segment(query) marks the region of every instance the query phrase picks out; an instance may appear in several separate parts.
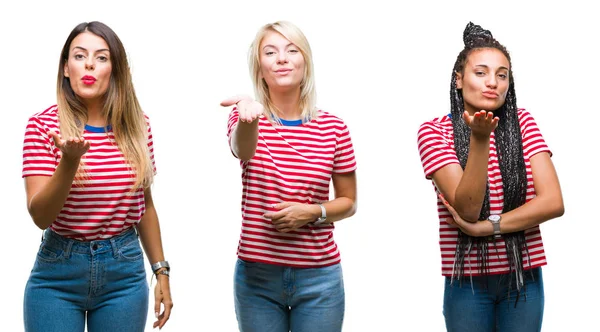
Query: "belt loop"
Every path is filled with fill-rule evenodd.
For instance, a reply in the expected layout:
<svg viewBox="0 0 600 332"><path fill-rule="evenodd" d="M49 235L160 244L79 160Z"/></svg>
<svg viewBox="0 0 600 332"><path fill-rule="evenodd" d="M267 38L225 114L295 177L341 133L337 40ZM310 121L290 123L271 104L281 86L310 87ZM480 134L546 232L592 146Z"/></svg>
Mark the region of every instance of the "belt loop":
<svg viewBox="0 0 600 332"><path fill-rule="evenodd" d="M117 240L116 242L115 237L112 237L108 240L110 241L113 252L114 257L116 258L118 255L118 249Z"/></svg>
<svg viewBox="0 0 600 332"><path fill-rule="evenodd" d="M65 258L70 258L71 253L72 251L72 247L75 241L71 239L68 239L66 243L65 249L63 254Z"/></svg>

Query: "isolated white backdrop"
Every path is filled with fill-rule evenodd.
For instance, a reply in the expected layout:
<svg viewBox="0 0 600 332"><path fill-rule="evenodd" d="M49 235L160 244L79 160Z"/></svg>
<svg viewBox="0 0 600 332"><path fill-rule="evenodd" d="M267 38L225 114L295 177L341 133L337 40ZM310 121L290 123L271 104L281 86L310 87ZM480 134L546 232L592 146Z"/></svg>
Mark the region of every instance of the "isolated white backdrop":
<svg viewBox="0 0 600 332"><path fill-rule="evenodd" d="M139 99L153 126L158 174L153 190L161 223L165 253L172 266L172 293L175 305L164 331L237 331L232 292L235 253L240 229L240 170L226 143L226 123L229 110L219 107L220 100L235 93L253 93L246 64L247 49L257 29L265 23L283 19L294 22L303 30L313 47L319 107L343 118L351 130L358 164L358 214L337 224L335 236L342 254L346 292L345 331L444 331L435 195L423 176L416 145L416 131L422 122L449 112L449 81L453 63L462 46L462 31L469 20L490 30L512 53L519 105L531 111L554 154L553 159L561 181L566 209L565 216L541 226L549 264L544 270L546 301L543 331L588 331L596 329L598 288L592 268L596 265L598 218L593 209L598 183L591 136L597 130L598 96L600 71L597 33L600 27L591 11L572 0L560 4L463 1L406 4L381 1L215 1L208 3L169 1L108 1L100 2L66 1L38 2L3 2L0 6L0 99L3 113L2 156L0 179L2 278L2 331L22 331L22 295L42 235L27 215L21 169L22 141L27 118L55 103L55 84L60 50L72 27L83 21L100 20L112 27L125 43ZM149 311L148 330L155 319Z"/></svg>

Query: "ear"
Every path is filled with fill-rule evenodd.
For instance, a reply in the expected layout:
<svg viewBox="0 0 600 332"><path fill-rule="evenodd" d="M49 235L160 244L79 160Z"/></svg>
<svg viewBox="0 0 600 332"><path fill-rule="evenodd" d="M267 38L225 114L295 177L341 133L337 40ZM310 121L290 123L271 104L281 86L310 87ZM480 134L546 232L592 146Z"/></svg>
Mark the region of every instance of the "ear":
<svg viewBox="0 0 600 332"><path fill-rule="evenodd" d="M462 74L457 72L455 72L456 78L456 89L458 90L462 89Z"/></svg>
<svg viewBox="0 0 600 332"><path fill-rule="evenodd" d="M70 78L69 77L69 73L68 62L65 62L64 67L64 77Z"/></svg>

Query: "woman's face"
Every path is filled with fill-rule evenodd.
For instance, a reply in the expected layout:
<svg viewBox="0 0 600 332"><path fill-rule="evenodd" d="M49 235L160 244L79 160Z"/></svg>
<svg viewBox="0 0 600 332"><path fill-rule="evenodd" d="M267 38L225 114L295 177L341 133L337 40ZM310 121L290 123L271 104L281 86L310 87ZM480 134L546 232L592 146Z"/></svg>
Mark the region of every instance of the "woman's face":
<svg viewBox="0 0 600 332"><path fill-rule="evenodd" d="M110 81L112 68L109 49L107 44L104 39L92 33L85 31L78 35L71 43L69 50L69 55L64 67L64 76L69 78L71 87L75 94L86 104L99 101L105 94L108 88Z"/></svg>
<svg viewBox="0 0 600 332"><path fill-rule="evenodd" d="M304 76L305 68L305 63L304 58L298 47L296 46L278 32L272 31L268 31L261 42L259 51L260 71L261 78L265 80L270 91L288 91L294 89L299 89Z"/></svg>
<svg viewBox="0 0 600 332"><path fill-rule="evenodd" d="M456 88L462 90L465 110L472 114L481 110L490 111L496 110L504 104L509 86L509 62L506 56L500 51L494 48L484 48L472 51L468 56L463 73L457 73Z"/></svg>

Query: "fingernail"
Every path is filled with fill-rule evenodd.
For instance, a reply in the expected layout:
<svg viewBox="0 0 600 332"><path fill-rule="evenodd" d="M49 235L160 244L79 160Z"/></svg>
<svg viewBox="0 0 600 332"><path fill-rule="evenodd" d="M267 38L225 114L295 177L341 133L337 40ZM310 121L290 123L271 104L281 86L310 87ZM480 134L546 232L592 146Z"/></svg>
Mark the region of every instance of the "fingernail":
<svg viewBox="0 0 600 332"><path fill-rule="evenodd" d="M157 312L155 312L155 318L158 318L159 313Z"/></svg>

